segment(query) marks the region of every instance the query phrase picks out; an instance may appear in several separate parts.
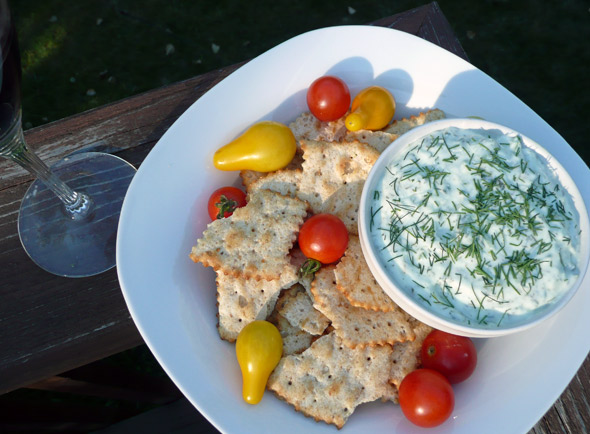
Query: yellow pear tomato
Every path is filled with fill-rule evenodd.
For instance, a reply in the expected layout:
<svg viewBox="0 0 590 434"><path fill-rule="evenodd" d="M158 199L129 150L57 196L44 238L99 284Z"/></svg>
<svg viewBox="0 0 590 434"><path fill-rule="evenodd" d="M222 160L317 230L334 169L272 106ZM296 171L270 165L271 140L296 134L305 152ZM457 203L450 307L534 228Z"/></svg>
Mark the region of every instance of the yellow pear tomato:
<svg viewBox="0 0 590 434"><path fill-rule="evenodd" d="M385 88L378 86L371 86L361 91L354 99L351 106L351 113L346 117L345 122L346 128L351 131L357 131L361 129L374 130L379 130L386 126L392 119L395 113L396 105L393 95Z"/></svg>
<svg viewBox="0 0 590 434"><path fill-rule="evenodd" d="M250 170L262 172L271 172L285 167L292 161L296 151L296 140L289 127L278 122L270 121L262 121L253 125L237 138L216 151L213 158L214 166L223 171L244 170Z"/></svg>
<svg viewBox="0 0 590 434"><path fill-rule="evenodd" d="M264 393L269 376L281 359L283 348L282 338L278 330L272 323L262 320L258 320L252 322L245 326L239 334L236 341L236 355L241 369L243 382L242 394L245 401L250 404L256 404L260 402Z"/></svg>

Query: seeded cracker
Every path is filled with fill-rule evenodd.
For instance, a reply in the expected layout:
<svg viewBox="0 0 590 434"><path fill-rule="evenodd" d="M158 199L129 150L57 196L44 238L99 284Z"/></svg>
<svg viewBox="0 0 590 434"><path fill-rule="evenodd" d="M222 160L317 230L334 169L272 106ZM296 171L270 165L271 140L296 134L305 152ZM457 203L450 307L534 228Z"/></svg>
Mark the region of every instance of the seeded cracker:
<svg viewBox="0 0 590 434"><path fill-rule="evenodd" d="M311 288L314 301L314 307L330 319L337 335L342 339L345 344L351 348L362 348L368 346L391 344L414 340L415 336L409 321L411 317L399 308L389 312L373 311L358 307L352 306L337 288L334 270L334 266L325 266L316 273Z"/></svg>
<svg viewBox="0 0 590 434"><path fill-rule="evenodd" d="M283 358L270 376L267 386L281 398L309 417L329 423L341 428L359 404L380 399L393 399L397 396L395 388L386 381L389 375L392 349L390 345L352 349L345 346L333 332L316 340L311 347L299 355L294 355Z"/></svg>
<svg viewBox="0 0 590 434"><path fill-rule="evenodd" d="M321 335L326 329L330 323L329 319L313 307L313 303L303 286L298 284L282 292L276 305L277 312L290 322L290 324L312 335Z"/></svg>
<svg viewBox="0 0 590 434"><path fill-rule="evenodd" d="M218 271L217 276L218 328L221 339L234 342L243 327L255 320L264 320L269 316L274 307L282 288L291 287L298 279L298 269L291 265L287 265L281 274L280 279L271 281L240 278L228 276Z"/></svg>
<svg viewBox="0 0 590 434"><path fill-rule="evenodd" d="M211 222L193 248L190 257L196 262L200 262L205 266L210 266L224 274L246 278L271 280L279 278L290 260L288 255L296 239L298 230L307 214L307 204L295 198L287 197L269 190L260 190L251 196L246 206L236 209L230 217Z"/></svg>
<svg viewBox="0 0 590 434"><path fill-rule="evenodd" d="M379 156L378 152L368 145L357 142L331 143L330 142L302 141L302 148L304 153L303 174L299 189L298 198L308 201L314 214L323 213L331 213L337 215L344 223L350 233L358 234L358 210L362 188L370 170Z"/></svg>
<svg viewBox="0 0 590 434"><path fill-rule="evenodd" d="M393 311L399 308L384 291L374 278L365 260L361 247L359 237L350 235L347 249L344 256L336 266L335 271L335 276L338 290L344 295L353 306L384 312Z"/></svg>

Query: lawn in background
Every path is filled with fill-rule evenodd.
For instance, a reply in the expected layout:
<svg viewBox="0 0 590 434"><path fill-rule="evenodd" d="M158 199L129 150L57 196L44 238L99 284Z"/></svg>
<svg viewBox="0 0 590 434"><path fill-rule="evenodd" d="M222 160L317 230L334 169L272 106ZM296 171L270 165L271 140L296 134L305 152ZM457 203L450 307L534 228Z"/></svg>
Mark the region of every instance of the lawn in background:
<svg viewBox="0 0 590 434"><path fill-rule="evenodd" d="M12 0L12 6L21 45L23 65L23 113L25 126L32 127L256 56L284 40L311 29L327 26L365 23L427 3L413 0L350 0L344 3L339 0L300 0L296 1L272 0L245 2L234 0L203 1L169 0ZM439 4L473 64L500 82L551 124L575 148L589 160L584 139L589 136L590 97L587 88L590 60L590 12L588 1L478 0L439 0Z"/></svg>

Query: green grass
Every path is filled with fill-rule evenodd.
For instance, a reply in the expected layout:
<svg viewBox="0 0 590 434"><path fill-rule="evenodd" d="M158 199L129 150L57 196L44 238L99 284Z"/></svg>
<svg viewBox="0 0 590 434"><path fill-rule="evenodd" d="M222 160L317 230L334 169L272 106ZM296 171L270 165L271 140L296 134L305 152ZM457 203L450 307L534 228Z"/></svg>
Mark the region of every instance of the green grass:
<svg viewBox="0 0 590 434"><path fill-rule="evenodd" d="M155 88L254 57L288 38L318 27L347 24L362 24L427 3L422 1L349 0L346 4L336 0L263 1L243 2L235 0L201 1L176 0L15 0L12 5L21 46L23 69L23 116L25 128L37 126ZM439 0L439 4L472 62L515 94L547 121L589 162L590 158L586 138L590 137L588 77L590 61L590 12L588 1ZM139 347L137 360L156 371L159 369L144 347ZM356 12L352 15L347 7L352 7Z"/></svg>
<svg viewBox="0 0 590 434"><path fill-rule="evenodd" d="M23 55L23 114L26 127L36 126L154 88L253 57L281 42L304 31L324 26L364 23L424 4L420 1L350 0L347 4L336 0L287 2L281 0L250 2L231 0L210 1L148 0L89 0L72 2L68 0L28 0L12 2ZM507 1L441 0L439 4L473 63L510 90L552 125L579 152L587 157L585 141L590 129L584 118L590 112L587 82L590 49L587 43L590 38L590 13L587 1ZM349 14L348 6L354 8L355 14ZM219 47L218 53L212 49L213 43Z"/></svg>

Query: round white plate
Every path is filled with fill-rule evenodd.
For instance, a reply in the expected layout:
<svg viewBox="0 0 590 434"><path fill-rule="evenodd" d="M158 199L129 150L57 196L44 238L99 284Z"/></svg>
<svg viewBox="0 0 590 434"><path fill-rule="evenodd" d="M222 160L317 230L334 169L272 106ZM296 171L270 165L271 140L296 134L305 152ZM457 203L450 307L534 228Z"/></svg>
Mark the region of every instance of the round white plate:
<svg viewBox="0 0 590 434"><path fill-rule="evenodd" d="M117 266L122 291L136 325L158 362L189 400L222 432L274 432L279 425L282 432L338 432L333 426L314 422L268 392L258 406L247 405L241 398L241 375L235 358L234 345L220 340L216 327L216 294L213 271L191 261L187 255L209 221L205 205L211 192L221 185L239 184L238 173L217 171L212 164L212 153L256 121L266 119L288 123L306 109L305 96L307 86L320 75L335 74L347 81L353 95L367 85L378 84L391 89L398 103L397 119L434 107L444 110L449 117L477 116L511 127L543 145L568 170L586 202L590 203L590 173L585 164L557 132L505 88L464 60L422 39L395 30L365 26L343 26L317 30L296 37L255 58L209 91L190 107L163 136L144 161L131 184L121 212L117 246ZM452 418L429 433L470 433L527 432L554 403L578 369L590 349L587 310L590 305L590 283L587 275L579 292L563 311L546 323L512 336L476 341L480 363L471 379L455 387L456 405ZM408 432L421 431L406 421L397 405L378 402L359 406L341 432Z"/></svg>

